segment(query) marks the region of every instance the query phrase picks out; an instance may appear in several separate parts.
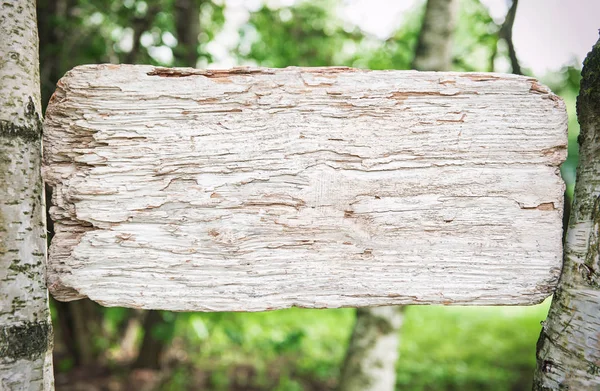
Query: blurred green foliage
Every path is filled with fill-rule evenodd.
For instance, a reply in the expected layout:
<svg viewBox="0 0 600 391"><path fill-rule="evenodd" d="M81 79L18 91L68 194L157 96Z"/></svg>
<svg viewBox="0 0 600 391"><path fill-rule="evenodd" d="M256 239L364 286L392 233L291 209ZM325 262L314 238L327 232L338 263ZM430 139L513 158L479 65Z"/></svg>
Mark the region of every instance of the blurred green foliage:
<svg viewBox="0 0 600 391"><path fill-rule="evenodd" d="M494 71L494 61L497 55L498 37L499 26L494 22L485 6L480 2L476 0L461 0L460 5L458 20L453 47L454 56L453 65L454 70L461 71Z"/></svg>
<svg viewBox="0 0 600 391"><path fill-rule="evenodd" d="M159 65L174 65L185 66L189 64L173 64L174 60L163 63L177 45L175 11L175 0L37 0L37 9L40 44L40 63L42 91L42 98L44 109L54 89L56 82L67 71L77 65L100 63L137 63ZM224 22L224 5L207 0L193 0L198 2L203 29L199 37L197 50L198 58L208 62L212 61L212 56L206 49L206 44L211 41L222 27ZM140 37L138 46L132 42L137 30Z"/></svg>
<svg viewBox="0 0 600 391"><path fill-rule="evenodd" d="M174 349L196 346L188 351L188 365L178 365L175 373L163 386L164 390L192 389L201 385L212 390L249 389L272 390L333 390L343 358L354 320L353 309L327 310L290 309L263 313L247 313L188 314L180 319L175 332ZM397 386L399 390L530 390L535 362L535 344L549 306L547 302L533 307L462 307L412 306L407 309L401 342Z"/></svg>
<svg viewBox="0 0 600 391"><path fill-rule="evenodd" d="M350 46L358 44L363 37L357 27L345 28L341 20L334 16L333 9L334 2L329 1L321 2L303 2L294 7L286 7L279 9L272 9L264 6L252 14L248 24L240 30L241 38L251 40L250 50L238 50L238 54L241 58L253 60L263 66L275 67L298 66L325 66L335 64L341 65L349 63L351 56L343 50Z"/></svg>
<svg viewBox="0 0 600 391"><path fill-rule="evenodd" d="M169 374L156 384L156 389L167 390L201 389L220 390L334 390L354 319L354 310L311 310L291 309L264 313L161 313L161 322L134 335L134 342L139 345L144 333L151 333L155 340L169 343L163 370ZM398 368L398 390L530 390L535 360L535 345L549 302L538 306L522 308L411 307L407 309L402 335ZM339 0L299 1L290 7L274 8L264 5L254 10L239 31L239 41L229 54L238 62L274 67L342 65L374 69L409 69L425 9L422 2L406 13L402 22L389 39L381 40L367 34L336 15ZM71 68L83 63L124 62L134 57L135 62L162 65L182 65L167 54L177 52L175 0L38 0L43 98L46 103L58 78ZM462 0L454 49L454 69L461 71L492 71L498 59L507 58L506 48L498 44L498 27L479 0ZM98 309L103 317L90 336L94 352L105 351L104 355L97 357L97 365L106 366L116 378L127 378L129 358L121 352L124 348L122 337L136 315L130 310L119 308ZM565 100L569 114L569 157L561 169L571 195L578 158L576 139L579 131L575 114L575 100L579 87L579 65L573 65L547 75L537 75ZM214 60L209 46L225 25L225 1L197 0L200 11L200 32L197 50L200 63ZM67 349L60 349L65 342L57 338L55 367L58 372L70 373L77 364ZM53 316L58 336L63 334L60 311L54 305ZM133 55L131 38L140 29L139 51ZM57 390L68 388L57 385Z"/></svg>

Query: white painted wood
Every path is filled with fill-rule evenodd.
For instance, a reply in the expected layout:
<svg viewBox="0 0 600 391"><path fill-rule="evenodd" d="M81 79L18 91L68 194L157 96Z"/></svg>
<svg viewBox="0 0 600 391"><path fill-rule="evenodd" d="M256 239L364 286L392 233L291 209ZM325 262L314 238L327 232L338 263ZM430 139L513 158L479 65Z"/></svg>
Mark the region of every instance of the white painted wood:
<svg viewBox="0 0 600 391"><path fill-rule="evenodd" d="M540 302L552 292L560 272L563 188L558 169L566 154L566 114L563 102L531 78L511 75L357 70L340 68L235 69L227 71L173 70L142 66L93 65L75 68L62 79L47 112L45 127L45 179L54 190L51 212L56 232L50 251L48 283L51 291L60 301L88 297L104 305L194 311L257 311L295 306L323 308L401 304L528 304Z"/></svg>

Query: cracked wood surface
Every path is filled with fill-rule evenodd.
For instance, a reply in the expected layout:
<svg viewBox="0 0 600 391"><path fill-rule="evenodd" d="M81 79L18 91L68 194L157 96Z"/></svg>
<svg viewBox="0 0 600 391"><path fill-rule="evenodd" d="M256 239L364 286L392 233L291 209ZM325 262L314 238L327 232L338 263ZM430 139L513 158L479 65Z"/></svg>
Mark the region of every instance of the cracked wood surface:
<svg viewBox="0 0 600 391"><path fill-rule="evenodd" d="M188 311L257 311L295 306L323 308L402 304L455 304L484 305L537 303L552 293L561 270L563 189L558 167L566 156L566 111L562 101L534 79L516 75L390 71L367 71L344 68L235 69L222 71L138 66L94 65L74 68L60 82L46 114L44 141L44 176L53 191L51 213L56 232L50 250L48 281L51 292L59 301L87 297L104 305Z"/></svg>

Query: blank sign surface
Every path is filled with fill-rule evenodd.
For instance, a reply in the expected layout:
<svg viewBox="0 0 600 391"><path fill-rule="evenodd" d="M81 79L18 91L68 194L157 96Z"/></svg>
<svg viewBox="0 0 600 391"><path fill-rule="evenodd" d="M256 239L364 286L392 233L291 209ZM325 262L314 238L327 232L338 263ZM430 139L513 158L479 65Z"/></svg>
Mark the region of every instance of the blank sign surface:
<svg viewBox="0 0 600 391"><path fill-rule="evenodd" d="M485 305L538 303L551 293L561 272L563 187L558 168L566 156L566 111L562 101L533 79L515 75L400 71L367 71L343 68L236 69L221 71L134 66L94 65L75 68L61 80L47 110L44 135L44 176L52 192L51 214L55 231L49 255L48 281L51 292L59 301L87 297L104 305L191 311L257 311L295 306L320 308L401 304L452 304Z"/></svg>

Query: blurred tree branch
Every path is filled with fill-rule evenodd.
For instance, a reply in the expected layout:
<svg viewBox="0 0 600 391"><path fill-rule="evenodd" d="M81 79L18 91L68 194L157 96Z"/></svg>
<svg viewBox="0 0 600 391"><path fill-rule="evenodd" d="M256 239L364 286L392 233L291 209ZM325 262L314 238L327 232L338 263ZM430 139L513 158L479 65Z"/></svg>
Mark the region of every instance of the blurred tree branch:
<svg viewBox="0 0 600 391"><path fill-rule="evenodd" d="M518 0L513 0L513 1L507 13L505 20L500 28L498 35L502 39L507 43L508 51L509 58L511 63L512 73L521 75L523 74L521 68L514 46L512 32L518 5Z"/></svg>

